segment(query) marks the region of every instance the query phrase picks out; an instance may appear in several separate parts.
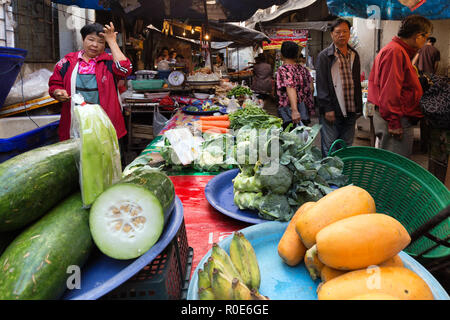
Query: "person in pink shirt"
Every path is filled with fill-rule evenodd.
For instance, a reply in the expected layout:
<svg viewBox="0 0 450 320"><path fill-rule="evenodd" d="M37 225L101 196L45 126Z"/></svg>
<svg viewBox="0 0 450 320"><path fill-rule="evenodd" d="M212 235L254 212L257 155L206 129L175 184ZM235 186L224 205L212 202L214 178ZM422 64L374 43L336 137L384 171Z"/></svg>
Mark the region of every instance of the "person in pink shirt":
<svg viewBox="0 0 450 320"><path fill-rule="evenodd" d="M374 124L376 136L380 137L381 148L409 157L412 153L414 135L413 128L423 116L419 104L423 92L417 72L411 62L418 50L424 46L433 29L432 23L424 17L412 14L403 20L396 36L380 51L376 57L369 77L368 94L368 101L375 105Z"/></svg>

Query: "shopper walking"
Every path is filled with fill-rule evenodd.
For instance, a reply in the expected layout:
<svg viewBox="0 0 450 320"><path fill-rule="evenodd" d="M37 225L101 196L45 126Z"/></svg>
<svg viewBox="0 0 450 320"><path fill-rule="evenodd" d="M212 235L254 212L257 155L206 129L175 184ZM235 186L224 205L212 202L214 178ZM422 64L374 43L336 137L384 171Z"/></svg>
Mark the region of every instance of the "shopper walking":
<svg viewBox="0 0 450 320"><path fill-rule="evenodd" d="M357 115L362 113L362 95L360 77L360 58L356 50L349 45L351 25L350 22L344 19L338 19L331 26L331 35L333 42L330 46L319 53L316 68L316 79L317 101L320 115L319 120L321 126L321 147L323 156L327 156L329 150L333 142L338 139L343 139L347 145L353 145Z"/></svg>
<svg viewBox="0 0 450 320"><path fill-rule="evenodd" d="M283 65L278 68L276 76L276 81L277 93L279 101L278 114L283 120L283 127L285 128L291 123L298 125L302 121L309 121L309 113L305 102L311 94L311 88L309 85L309 79L305 77L306 73L303 66L299 65L297 62L299 51L299 46L294 42L290 41L286 41L282 43L281 52Z"/></svg>

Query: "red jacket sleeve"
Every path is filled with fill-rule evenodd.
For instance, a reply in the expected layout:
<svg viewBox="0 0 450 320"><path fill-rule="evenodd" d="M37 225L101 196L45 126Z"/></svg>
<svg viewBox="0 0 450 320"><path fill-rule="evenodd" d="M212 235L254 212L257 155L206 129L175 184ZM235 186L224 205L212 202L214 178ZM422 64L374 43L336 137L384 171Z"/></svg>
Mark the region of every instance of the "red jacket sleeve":
<svg viewBox="0 0 450 320"><path fill-rule="evenodd" d="M401 124L400 120L403 115L402 100L402 85L404 81L405 67L405 59L402 52L395 50L389 50L380 62L379 69L379 84L380 90L379 94L380 112L381 116L388 122L388 127L391 129L396 129L401 128Z"/></svg>
<svg viewBox="0 0 450 320"><path fill-rule="evenodd" d="M129 59L127 58L126 60L120 61L114 61L112 69L115 76L119 78L124 78L132 74L132 65Z"/></svg>
<svg viewBox="0 0 450 320"><path fill-rule="evenodd" d="M49 80L48 87L49 85L49 94L53 99L54 97L53 92L57 89L64 89L63 80L63 79L60 72L63 62L64 64L64 59L60 61L55 65L54 71Z"/></svg>

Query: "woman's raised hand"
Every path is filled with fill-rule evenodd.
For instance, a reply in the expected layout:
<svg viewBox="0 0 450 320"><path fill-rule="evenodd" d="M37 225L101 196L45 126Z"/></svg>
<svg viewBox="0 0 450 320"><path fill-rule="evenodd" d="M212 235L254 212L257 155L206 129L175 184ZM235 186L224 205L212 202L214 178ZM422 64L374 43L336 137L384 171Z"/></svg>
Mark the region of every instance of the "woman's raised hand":
<svg viewBox="0 0 450 320"><path fill-rule="evenodd" d="M105 25L104 32L100 33L108 44L112 41L116 42L116 38L118 33L116 32L114 26L112 22L111 21L109 25L107 24Z"/></svg>

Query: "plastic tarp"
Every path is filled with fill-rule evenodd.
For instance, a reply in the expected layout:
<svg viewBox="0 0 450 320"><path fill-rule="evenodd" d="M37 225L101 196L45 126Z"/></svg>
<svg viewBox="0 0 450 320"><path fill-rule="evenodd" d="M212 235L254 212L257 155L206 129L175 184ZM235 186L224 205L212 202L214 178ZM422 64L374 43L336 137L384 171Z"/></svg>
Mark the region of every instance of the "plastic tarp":
<svg viewBox="0 0 450 320"><path fill-rule="evenodd" d="M251 18L246 21L246 26L250 28L255 28L256 24L266 22L272 21L279 17L285 13L302 9L307 7L311 5L318 0L289 0L274 8L268 8L259 11L254 14Z"/></svg>
<svg viewBox="0 0 450 320"><path fill-rule="evenodd" d="M111 1L99 0L52 0L52 2L69 6L72 5L79 6L77 7L83 8L99 10L109 10L109 2Z"/></svg>
<svg viewBox="0 0 450 320"><path fill-rule="evenodd" d="M414 14L418 14L433 20L450 18L450 2L441 0L427 0L416 9L407 7L397 0L354 0L350 1L346 0L328 0L327 3L329 10L333 15L344 17L358 17L366 19L397 20L401 20L407 16ZM414 1L402 0L403 3L416 2Z"/></svg>
<svg viewBox="0 0 450 320"><path fill-rule="evenodd" d="M245 27L231 23L221 23L210 21L208 25L210 29L214 29L219 34L221 33L227 35L227 39L223 40L229 40L238 43L246 44L250 44L257 42L267 41L270 42L270 38L265 34L261 32Z"/></svg>
<svg viewBox="0 0 450 320"><path fill-rule="evenodd" d="M99 10L105 10L110 8L114 11L120 5L122 13L130 16L130 17L147 19L149 21L153 19L168 19L172 18L179 19L205 19L203 0L136 0L132 1L110 0L52 0L52 2L67 5L76 5L83 8L87 8ZM264 9L276 5L280 5L288 0L248 0L244 1L238 0L207 0L208 17L213 20L232 21L243 21L249 18L259 9Z"/></svg>

